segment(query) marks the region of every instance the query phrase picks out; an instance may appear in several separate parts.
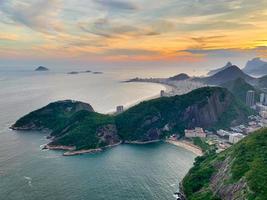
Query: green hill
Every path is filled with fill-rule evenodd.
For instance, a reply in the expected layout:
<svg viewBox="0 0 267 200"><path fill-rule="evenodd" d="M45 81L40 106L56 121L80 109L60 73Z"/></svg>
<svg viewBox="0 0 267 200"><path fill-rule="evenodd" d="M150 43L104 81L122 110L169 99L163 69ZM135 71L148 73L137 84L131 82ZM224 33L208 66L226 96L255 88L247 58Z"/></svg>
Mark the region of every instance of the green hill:
<svg viewBox="0 0 267 200"><path fill-rule="evenodd" d="M214 152L208 152L202 157L198 157L195 162L194 166L185 177L182 183L182 188L188 200L230 200L234 199L238 200L242 200L246 199L251 200L266 200L267 198L267 129L263 129L248 136L244 139L227 150L219 154L215 154Z"/></svg>
<svg viewBox="0 0 267 200"><path fill-rule="evenodd" d="M218 87L208 87L195 90L185 95L170 97L165 97L143 102L133 107L119 115L113 116L96 113L90 105L81 102L63 101L52 103L23 117L16 122L11 128L15 130L48 130L53 141L49 145L58 146L62 145L67 146L73 146L77 149L89 149L102 147L115 144L121 141L146 141L157 140L173 133L177 133L183 135L185 128L201 127L210 129L215 128L225 128L245 121L251 110L235 99L233 95L225 89Z"/></svg>
<svg viewBox="0 0 267 200"><path fill-rule="evenodd" d="M248 83L243 79L242 78L238 78L236 79L228 82L221 85L221 87L227 88L228 90L234 94L234 96L241 100L242 102L246 103L246 97L247 91L252 90L256 92L255 98L258 102L259 101L261 92Z"/></svg>
<svg viewBox="0 0 267 200"><path fill-rule="evenodd" d="M119 134L125 140L138 140L145 141L154 139L158 139L165 136L165 134L172 133L179 133L183 135L184 129L197 127L210 128L225 128L245 121L250 113L250 110L240 102L234 98L232 94L225 89L217 87L204 87L206 88L201 88L184 95L171 97L165 97L140 103L139 105L133 107L116 117L116 122Z"/></svg>

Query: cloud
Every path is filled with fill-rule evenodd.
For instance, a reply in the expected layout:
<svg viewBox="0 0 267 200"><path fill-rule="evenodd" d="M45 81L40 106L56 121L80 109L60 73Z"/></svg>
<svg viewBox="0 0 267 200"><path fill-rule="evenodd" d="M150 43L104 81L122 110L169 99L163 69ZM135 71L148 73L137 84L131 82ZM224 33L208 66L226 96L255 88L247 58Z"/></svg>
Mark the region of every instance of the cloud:
<svg viewBox="0 0 267 200"><path fill-rule="evenodd" d="M109 49L105 51L104 50L104 54L111 56L146 56L159 55L160 53L161 52L151 50L139 49Z"/></svg>
<svg viewBox="0 0 267 200"><path fill-rule="evenodd" d="M35 1L34 3L28 2L20 2L16 1L11 3L7 0L3 0L2 4L0 8L2 12L3 12L12 20L16 23L22 24L23 25L31 29L41 32L50 33L54 33L59 31L62 29L62 25L57 18L59 10L61 10L59 8L61 0L43 0Z"/></svg>
<svg viewBox="0 0 267 200"><path fill-rule="evenodd" d="M187 52L195 55L199 55L211 57L239 57L240 55L241 50L235 49L206 49L208 50L202 49L188 49L183 52Z"/></svg>
<svg viewBox="0 0 267 200"><path fill-rule="evenodd" d="M119 0L93 0L97 3L103 7L108 8L106 9L119 10L129 10L127 11L133 10L131 11L135 10L138 10L139 8L136 3L135 5L133 2Z"/></svg>
<svg viewBox="0 0 267 200"><path fill-rule="evenodd" d="M160 34L160 33L152 29L139 27L132 25L126 25L118 21L111 21L107 18L100 18L102 19L97 19L96 21L89 23L91 22L82 22L77 25L81 28L80 29L86 32L100 36L108 38L115 37L129 37L148 36L152 36Z"/></svg>

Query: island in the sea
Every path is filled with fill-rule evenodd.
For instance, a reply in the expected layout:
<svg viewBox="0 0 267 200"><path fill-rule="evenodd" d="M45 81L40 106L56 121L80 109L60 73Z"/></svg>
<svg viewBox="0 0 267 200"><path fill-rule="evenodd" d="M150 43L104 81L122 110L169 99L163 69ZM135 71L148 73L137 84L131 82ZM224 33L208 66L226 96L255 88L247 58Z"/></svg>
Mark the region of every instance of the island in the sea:
<svg viewBox="0 0 267 200"><path fill-rule="evenodd" d="M40 66L36 68L35 71L49 71L49 69L48 68L43 66Z"/></svg>

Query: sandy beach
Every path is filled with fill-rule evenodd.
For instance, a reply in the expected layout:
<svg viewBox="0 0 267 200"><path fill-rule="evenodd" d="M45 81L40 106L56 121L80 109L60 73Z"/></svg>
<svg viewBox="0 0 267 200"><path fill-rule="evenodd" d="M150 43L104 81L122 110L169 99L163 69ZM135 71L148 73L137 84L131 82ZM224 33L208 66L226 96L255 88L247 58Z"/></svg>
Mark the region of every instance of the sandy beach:
<svg viewBox="0 0 267 200"><path fill-rule="evenodd" d="M172 144L176 146L181 147L188 150L192 152L198 156L202 156L203 155L203 151L197 146L187 141L183 140L165 140L165 142Z"/></svg>

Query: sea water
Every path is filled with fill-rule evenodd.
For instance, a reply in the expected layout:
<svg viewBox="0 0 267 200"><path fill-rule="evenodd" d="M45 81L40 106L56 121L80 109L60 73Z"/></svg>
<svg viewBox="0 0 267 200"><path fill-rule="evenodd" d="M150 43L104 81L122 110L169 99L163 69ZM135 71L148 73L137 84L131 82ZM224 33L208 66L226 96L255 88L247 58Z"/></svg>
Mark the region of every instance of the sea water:
<svg viewBox="0 0 267 200"><path fill-rule="evenodd" d="M0 72L0 200L99 200L103 199L118 200L151 200L174 199L173 193L178 190L178 185L192 165L195 155L184 149L164 143L159 143L143 145L122 145L112 148L100 153L68 157L62 156L62 151L43 151L41 147L48 142L45 134L38 132L15 132L8 129L18 118L31 111L41 107L53 101L67 99L72 99L90 103L97 112L106 113L114 111L117 105L130 106L148 98L159 94L160 90L165 89L163 85L143 83L125 83L121 81L131 78L131 74L127 73L123 70L107 70L102 74L83 73L74 75L69 75L64 71L34 72L30 70L6 70L2 68ZM137 72L133 77L138 76Z"/></svg>

